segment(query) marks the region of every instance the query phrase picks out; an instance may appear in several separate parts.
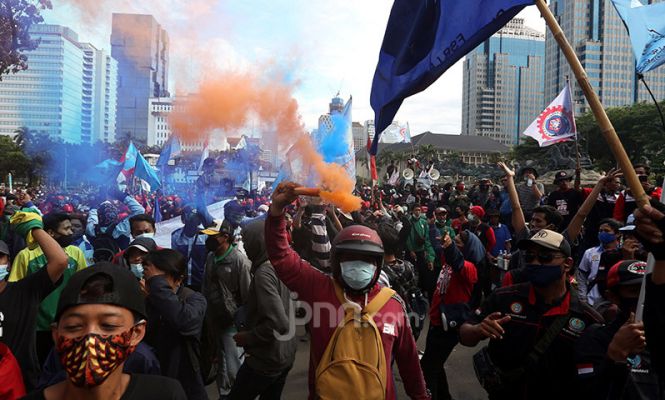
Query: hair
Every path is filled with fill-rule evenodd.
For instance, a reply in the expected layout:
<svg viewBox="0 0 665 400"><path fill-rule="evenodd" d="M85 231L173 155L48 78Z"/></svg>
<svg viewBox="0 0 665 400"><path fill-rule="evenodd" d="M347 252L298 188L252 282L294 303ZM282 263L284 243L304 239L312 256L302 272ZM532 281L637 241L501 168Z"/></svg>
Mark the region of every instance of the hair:
<svg viewBox="0 0 665 400"><path fill-rule="evenodd" d="M554 225L554 229L558 231L560 226L563 221L563 217L561 215L554 207L547 205L539 206L533 209L532 213L543 213L545 221L549 224Z"/></svg>
<svg viewBox="0 0 665 400"><path fill-rule="evenodd" d="M155 222L154 218L147 214L140 214L133 216L129 219L130 227L130 231L134 230L133 229L133 224L137 222L146 222L150 224L155 232L156 230Z"/></svg>
<svg viewBox="0 0 665 400"><path fill-rule="evenodd" d="M393 255L398 254L402 246L400 242L399 232L397 230L392 224L383 223L376 226L371 226L369 227L376 230L382 242L384 247L384 251L386 255Z"/></svg>
<svg viewBox="0 0 665 400"><path fill-rule="evenodd" d="M57 231L61 223L71 219L70 215L63 213L51 213L44 216L43 219L44 230L47 231L51 230L52 231Z"/></svg>
<svg viewBox="0 0 665 400"><path fill-rule="evenodd" d="M651 170L650 166L646 164L640 163L636 164L634 164L633 167L635 169L640 168L644 168L645 171L647 175L649 175Z"/></svg>
<svg viewBox="0 0 665 400"><path fill-rule="evenodd" d="M185 257L178 251L170 249L163 249L159 250L150 251L143 261L144 264L153 264L158 269L166 274L176 280L182 279L186 276L187 268L187 262Z"/></svg>
<svg viewBox="0 0 665 400"><path fill-rule="evenodd" d="M615 233L619 233L619 229L623 227L623 224L619 221L615 219L611 218L605 218L600 221L599 226L605 224L607 224Z"/></svg>
<svg viewBox="0 0 665 400"><path fill-rule="evenodd" d="M85 214L80 213L76 213L74 214L70 214L70 220L77 220L81 222L85 229L85 227L87 222L87 218Z"/></svg>
<svg viewBox="0 0 665 400"><path fill-rule="evenodd" d="M105 296L113 293L113 281L111 277L104 273L98 273L93 275L85 281L79 293L79 299L85 303L92 303L99 302ZM134 323L137 323L144 318L135 312L130 310L132 313L134 319Z"/></svg>
<svg viewBox="0 0 665 400"><path fill-rule="evenodd" d="M412 211L416 208L422 209L420 208L423 206L419 205L421 204L415 203L411 206L411 211Z"/></svg>

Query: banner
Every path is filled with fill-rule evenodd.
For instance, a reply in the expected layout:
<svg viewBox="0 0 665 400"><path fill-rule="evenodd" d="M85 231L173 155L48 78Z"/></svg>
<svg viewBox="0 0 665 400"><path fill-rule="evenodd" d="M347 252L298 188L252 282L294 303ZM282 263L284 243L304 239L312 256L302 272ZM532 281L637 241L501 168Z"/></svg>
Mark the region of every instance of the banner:
<svg viewBox="0 0 665 400"><path fill-rule="evenodd" d="M553 144L570 140L576 135L576 129L574 113L569 84L568 83L557 97L531 124L524 132L524 135L531 137L538 141L540 147L548 146Z"/></svg>

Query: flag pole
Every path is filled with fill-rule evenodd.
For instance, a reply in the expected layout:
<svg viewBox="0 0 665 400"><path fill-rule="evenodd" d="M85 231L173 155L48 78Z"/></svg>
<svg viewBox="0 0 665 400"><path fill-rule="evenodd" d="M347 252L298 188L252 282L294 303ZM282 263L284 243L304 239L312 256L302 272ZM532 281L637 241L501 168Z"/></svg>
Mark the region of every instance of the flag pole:
<svg viewBox="0 0 665 400"><path fill-rule="evenodd" d="M569 43L556 19L547 5L545 0L536 0L535 3L558 44L562 52L566 58L585 97L591 108L602 133L608 145L619 165L628 185L632 192L633 196L640 207L647 205L649 203L649 199L639 181L626 152L617 135L615 130L604 109L597 95L594 91L582 66L572 47Z"/></svg>
<svg viewBox="0 0 665 400"><path fill-rule="evenodd" d="M647 83L644 78L643 74L639 73L637 75L638 80L642 81L646 89L650 95L655 105L660 117L663 128L664 130L665 128L665 118L659 104Z"/></svg>

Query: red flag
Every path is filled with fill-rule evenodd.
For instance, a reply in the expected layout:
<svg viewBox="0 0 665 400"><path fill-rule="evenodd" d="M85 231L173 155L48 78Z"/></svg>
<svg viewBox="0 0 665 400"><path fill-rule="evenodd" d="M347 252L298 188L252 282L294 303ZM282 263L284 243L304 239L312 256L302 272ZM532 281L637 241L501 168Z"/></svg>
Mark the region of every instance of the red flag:
<svg viewBox="0 0 665 400"><path fill-rule="evenodd" d="M376 160L374 155L370 155L370 162L371 178L374 182L378 181L378 175L376 165Z"/></svg>

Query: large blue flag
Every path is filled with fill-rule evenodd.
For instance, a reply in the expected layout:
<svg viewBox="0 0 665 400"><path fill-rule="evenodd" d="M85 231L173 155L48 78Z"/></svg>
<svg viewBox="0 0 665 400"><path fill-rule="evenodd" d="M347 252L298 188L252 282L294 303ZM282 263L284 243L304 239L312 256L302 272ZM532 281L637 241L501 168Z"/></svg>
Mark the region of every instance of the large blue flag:
<svg viewBox="0 0 665 400"><path fill-rule="evenodd" d="M636 72L642 74L648 71L652 70L665 63L665 3L660 3L647 5L643 5L639 0L612 0L615 7L628 31L636 61Z"/></svg>
<svg viewBox="0 0 665 400"><path fill-rule="evenodd" d="M387 26L372 86L371 97L371 105L375 112L375 133L370 153L376 154L380 133L390 125L404 99L427 88L456 62L501 28L523 8L534 3L534 0L395 0Z"/></svg>
<svg viewBox="0 0 665 400"><path fill-rule="evenodd" d="M180 155L181 149L180 142L175 135L171 135L171 136L166 143L160 154L160 156L157 162L158 167L162 168L168 165L168 161L175 156Z"/></svg>
<svg viewBox="0 0 665 400"><path fill-rule="evenodd" d="M161 186L161 182L155 170L139 152L137 152L136 162L134 174L137 177L148 183L150 186L151 191L155 191L157 189Z"/></svg>

